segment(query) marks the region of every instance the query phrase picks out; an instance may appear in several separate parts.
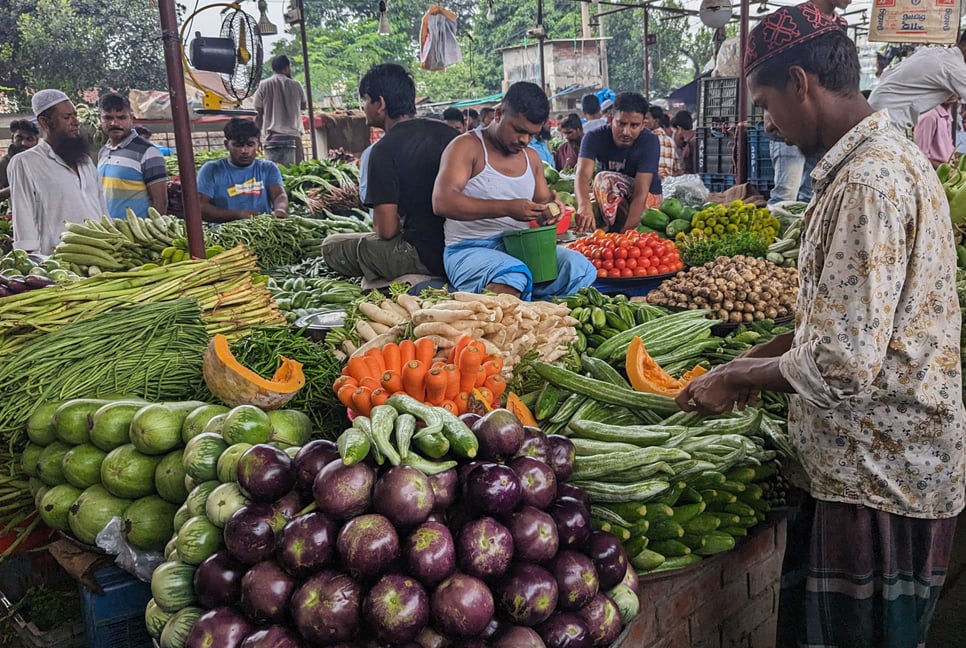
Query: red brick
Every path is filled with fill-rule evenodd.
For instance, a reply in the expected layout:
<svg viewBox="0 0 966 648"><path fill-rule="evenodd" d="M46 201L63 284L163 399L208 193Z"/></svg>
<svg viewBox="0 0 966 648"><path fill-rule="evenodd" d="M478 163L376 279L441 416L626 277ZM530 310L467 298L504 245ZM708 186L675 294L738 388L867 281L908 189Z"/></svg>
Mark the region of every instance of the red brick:
<svg viewBox="0 0 966 648"><path fill-rule="evenodd" d="M750 633L748 644L749 648L775 648L777 641L777 615L775 615Z"/></svg>
<svg viewBox="0 0 966 648"><path fill-rule="evenodd" d="M691 634L695 641L702 641L718 633L720 627L724 620L736 613L747 603L747 584L742 581L736 581L722 588L715 596L702 602L689 619Z"/></svg>
<svg viewBox="0 0 966 648"><path fill-rule="evenodd" d="M752 567L748 574L749 584L749 596L753 598L760 592L773 583L780 583L781 579L781 572L784 556L784 552L775 551L764 561Z"/></svg>
<svg viewBox="0 0 966 648"><path fill-rule="evenodd" d="M714 568L704 573L698 572L696 577L687 578L688 587L680 589L663 600L656 603L659 630L663 634L669 629L681 623L687 623L688 617L706 601L714 597L721 591L720 570Z"/></svg>
<svg viewBox="0 0 966 648"><path fill-rule="evenodd" d="M693 639L694 643L692 648L722 648L723 644L719 633L715 633L710 636L701 640ZM734 648L729 646L728 648Z"/></svg>
<svg viewBox="0 0 966 648"><path fill-rule="evenodd" d="M631 622L628 627L628 634L622 644L622 648L640 648L653 645L657 638L657 624L655 611L653 609L647 610L642 610Z"/></svg>
<svg viewBox="0 0 966 648"><path fill-rule="evenodd" d="M772 618L777 618L777 585L774 584L761 592L744 607L735 614L725 619L722 625L721 639L723 644L727 646L744 645L754 630Z"/></svg>
<svg viewBox="0 0 966 648"><path fill-rule="evenodd" d="M731 560L724 566L723 577L725 583L745 574L755 565L765 559L772 554L775 548L775 530L773 525L765 525L756 529L754 535L740 541L733 555L735 559Z"/></svg>
<svg viewBox="0 0 966 648"><path fill-rule="evenodd" d="M662 632L660 640L654 644L654 648L692 648L692 643L687 624L686 622L667 633ZM627 648L632 648L629 644Z"/></svg>
<svg viewBox="0 0 966 648"><path fill-rule="evenodd" d="M640 581L640 599L642 609L655 607L658 602L666 600L675 589L675 582L674 578L665 578L663 579L648 579Z"/></svg>

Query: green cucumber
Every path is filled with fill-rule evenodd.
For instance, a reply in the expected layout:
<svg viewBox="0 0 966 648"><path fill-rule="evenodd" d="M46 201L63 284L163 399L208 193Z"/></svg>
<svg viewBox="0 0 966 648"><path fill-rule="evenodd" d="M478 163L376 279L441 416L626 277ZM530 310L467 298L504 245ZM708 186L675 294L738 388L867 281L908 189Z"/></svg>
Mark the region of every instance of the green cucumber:
<svg viewBox="0 0 966 648"><path fill-rule="evenodd" d="M679 540L669 539L665 540L654 540L648 545L651 549L668 557L683 556L690 554L692 549Z"/></svg>
<svg viewBox="0 0 966 648"><path fill-rule="evenodd" d="M728 533L720 531L713 531L703 536L704 541L703 546L697 549L692 550L699 555L710 555L727 551L734 549L736 544L735 538Z"/></svg>

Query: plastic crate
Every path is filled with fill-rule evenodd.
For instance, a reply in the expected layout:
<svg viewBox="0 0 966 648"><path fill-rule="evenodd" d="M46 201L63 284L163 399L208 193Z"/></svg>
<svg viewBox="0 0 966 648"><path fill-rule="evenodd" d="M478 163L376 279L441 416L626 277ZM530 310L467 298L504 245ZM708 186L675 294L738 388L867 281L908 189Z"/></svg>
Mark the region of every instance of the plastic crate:
<svg viewBox="0 0 966 648"><path fill-rule="evenodd" d="M10 613L15 603L21 600L29 588L41 584L54 589L72 589L74 585L73 579L45 552L41 554L15 554L0 562L0 606L5 616ZM42 631L33 623L27 620L21 614L17 613L12 616L12 622L18 636L24 646L28 648L83 648L86 644L84 625L79 621L68 623L47 631Z"/></svg>
<svg viewBox="0 0 966 648"><path fill-rule="evenodd" d="M737 77L710 77L701 79L699 83L697 121L696 126L700 128L716 128L724 126L733 126L737 124L738 110L738 93L739 81ZM747 103L747 119L750 124L755 125L763 122L763 111L754 105L749 97Z"/></svg>
<svg viewBox="0 0 966 648"><path fill-rule="evenodd" d="M711 193L723 192L735 185L735 176L730 174L713 174L701 173L700 176L702 181Z"/></svg>
<svg viewBox="0 0 966 648"><path fill-rule="evenodd" d="M773 183L774 175L774 168L770 152L770 142L763 129L757 129L748 130L749 171L748 175L749 181L755 184Z"/></svg>
<svg viewBox="0 0 966 648"><path fill-rule="evenodd" d="M80 585L85 632L88 648L149 648L153 645L144 621L144 610L151 596L150 585L112 566L95 571L95 578L105 593L101 597Z"/></svg>
<svg viewBox="0 0 966 648"><path fill-rule="evenodd" d="M697 150L696 157L696 166L698 173L719 174L734 174L734 135L725 131L706 128L698 128L696 135Z"/></svg>

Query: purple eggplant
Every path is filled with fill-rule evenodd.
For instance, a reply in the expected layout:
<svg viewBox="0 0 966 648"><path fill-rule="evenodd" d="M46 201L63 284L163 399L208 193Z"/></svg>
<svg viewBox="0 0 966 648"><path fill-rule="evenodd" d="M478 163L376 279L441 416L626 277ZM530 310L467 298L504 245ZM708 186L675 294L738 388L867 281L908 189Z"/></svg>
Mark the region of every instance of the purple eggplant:
<svg viewBox="0 0 966 648"><path fill-rule="evenodd" d="M459 482L457 470L454 468L428 477L432 488L434 499L434 511L444 511L452 505L456 500L458 493Z"/></svg>
<svg viewBox="0 0 966 648"><path fill-rule="evenodd" d="M238 484L249 498L255 502L267 503L275 501L288 493L295 484L295 476L292 459L282 450L267 444L257 444L245 451L238 460L237 467Z"/></svg>
<svg viewBox="0 0 966 648"><path fill-rule="evenodd" d="M287 522L295 518L304 507L300 493L296 490L292 490L271 504L278 514Z"/></svg>
<svg viewBox="0 0 966 648"><path fill-rule="evenodd" d="M439 584L433 593L431 599L431 612L434 625L445 634L461 637L473 637L482 633L492 619L494 611L494 600L491 592L484 582L474 577L457 572Z"/></svg>
<svg viewBox="0 0 966 648"><path fill-rule="evenodd" d="M600 590L607 591L622 581L627 571L628 561L623 545L614 535L601 531L592 531L588 541L585 553L593 562L598 575Z"/></svg>
<svg viewBox="0 0 966 648"><path fill-rule="evenodd" d="M339 528L338 524L324 513L315 511L291 520L282 530L277 540L276 557L279 563L291 574L298 577L305 577L327 566L332 560Z"/></svg>
<svg viewBox="0 0 966 648"><path fill-rule="evenodd" d="M379 579L364 598L363 611L366 620L378 639L395 644L411 641L429 620L429 596L420 583L408 576L396 574L388 574Z"/></svg>
<svg viewBox="0 0 966 648"><path fill-rule="evenodd" d="M514 548L513 538L507 528L491 517L482 517L465 524L460 532L457 547L457 552L460 569L467 574L485 580L489 580L501 576L507 569L512 561Z"/></svg>
<svg viewBox="0 0 966 648"><path fill-rule="evenodd" d="M38 275L29 274L24 277L23 281L27 286L31 290L53 286L57 283L46 277Z"/></svg>
<svg viewBox="0 0 966 648"><path fill-rule="evenodd" d="M564 482L568 480L573 472L576 453L575 447L572 441L566 437L559 435L547 435L547 439L550 451L549 462L557 478L557 482Z"/></svg>
<svg viewBox="0 0 966 648"><path fill-rule="evenodd" d="M194 574L194 588L199 604L203 607L210 609L218 607L235 605L239 601L241 594L241 583L247 567L231 556L227 550L220 550L206 559L199 565Z"/></svg>
<svg viewBox="0 0 966 648"><path fill-rule="evenodd" d="M398 528L407 528L423 523L433 509L435 501L430 479L420 471L408 466L397 466L389 469L378 478L374 486L372 499L374 511L386 517Z"/></svg>
<svg viewBox="0 0 966 648"><path fill-rule="evenodd" d="M520 502L522 494L520 482L513 470L502 464L488 463L480 466L470 472L466 479L465 491L467 500L473 507L485 514L499 517L508 515L514 511Z"/></svg>
<svg viewBox="0 0 966 648"><path fill-rule="evenodd" d="M6 285L7 290L9 290L11 294L18 294L29 290L29 286L24 281L20 279L8 277Z"/></svg>
<svg viewBox="0 0 966 648"><path fill-rule="evenodd" d="M524 438L516 456L528 456L549 464L550 460L550 445L545 434L538 428L530 426L524 426Z"/></svg>
<svg viewBox="0 0 966 648"><path fill-rule="evenodd" d="M549 514L530 506L524 506L508 518L506 525L514 539L514 550L516 559L538 563L546 562L556 555L559 545L558 530L553 518Z"/></svg>
<svg viewBox="0 0 966 648"><path fill-rule="evenodd" d="M492 461L502 461L514 456L519 450L524 438L524 428L513 413L501 407L490 411L471 427L479 441L478 455L480 459Z"/></svg>
<svg viewBox="0 0 966 648"><path fill-rule="evenodd" d="M280 517L270 504L250 504L239 509L228 519L224 531L225 544L230 553L241 562L250 565L269 559L274 553L276 546L276 524Z"/></svg>
<svg viewBox="0 0 966 648"><path fill-rule="evenodd" d="M405 539L403 553L410 572L425 585L431 587L453 574L456 568L456 550L454 540L449 530L445 525L434 522L425 522L411 532Z"/></svg>
<svg viewBox="0 0 966 648"><path fill-rule="evenodd" d="M400 556L400 542L396 531L391 522L385 517L377 514L367 514L349 520L341 529L337 538L337 548L343 564L351 573L367 578L374 578L384 573L391 563Z"/></svg>
<svg viewBox="0 0 966 648"><path fill-rule="evenodd" d="M280 625L273 625L255 631L249 635L241 644L240 648L303 648L304 644L298 636L295 631Z"/></svg>
<svg viewBox="0 0 966 648"><path fill-rule="evenodd" d="M419 632L414 642L418 648L451 648L452 644L449 640L430 625L427 625Z"/></svg>
<svg viewBox="0 0 966 648"><path fill-rule="evenodd" d="M589 511L591 507L591 500L588 494L583 490L576 486L558 481L557 484L557 497L572 497L580 502L584 505L585 509Z"/></svg>
<svg viewBox="0 0 966 648"><path fill-rule="evenodd" d="M474 460L459 466L457 474L458 474L458 481L460 485L465 485L469 474L478 467L485 464L490 463L491 462L480 460Z"/></svg>
<svg viewBox="0 0 966 648"><path fill-rule="evenodd" d="M304 492L311 493L316 476L328 464L340 458L337 446L333 441L320 439L311 441L301 448L296 455L293 461L298 488Z"/></svg>
<svg viewBox="0 0 966 648"><path fill-rule="evenodd" d="M463 423L472 429L476 422L482 419L480 415L472 412L468 412L463 414L458 417Z"/></svg>
<svg viewBox="0 0 966 648"><path fill-rule="evenodd" d="M300 633L309 643L327 645L338 642L351 640L359 629L363 587L346 574L325 570L308 579L303 585L296 590L291 599L291 607L293 619Z"/></svg>
<svg viewBox="0 0 966 648"><path fill-rule="evenodd" d="M523 626L532 627L546 620L557 607L558 599L558 586L552 574L540 566L527 562L515 562L494 589L499 617L510 623Z"/></svg>
<svg viewBox="0 0 966 648"><path fill-rule="evenodd" d="M620 612L615 602L606 595L602 591L584 606L576 611L576 615L581 618L587 628L594 646L599 647L611 646L620 634L622 629L622 622Z"/></svg>
<svg viewBox="0 0 966 648"><path fill-rule="evenodd" d="M593 599L598 592L599 584L597 573L592 560L583 554L568 550L561 550L550 563L549 570L557 581L559 594L558 607L562 610L572 611L581 608Z"/></svg>
<svg viewBox="0 0 966 648"><path fill-rule="evenodd" d="M337 520L347 520L361 515L370 509L372 501L372 492L375 481L375 471L363 462L347 466L338 461L327 464L316 477L313 486L314 497L319 509Z"/></svg>
<svg viewBox="0 0 966 648"><path fill-rule="evenodd" d="M547 512L552 516L557 527L559 540L560 549L582 549L585 545L590 536L591 529L589 512L578 500L568 497L560 497L552 503Z"/></svg>
<svg viewBox="0 0 966 648"><path fill-rule="evenodd" d="M251 620L258 622L280 623L286 618L288 602L296 584L295 580L276 563L269 560L257 564L251 567L242 579L240 607Z"/></svg>
<svg viewBox="0 0 966 648"><path fill-rule="evenodd" d="M222 606L208 611L201 615L194 624L188 634L186 642L186 648L208 648L214 646L221 648L239 648L244 640L255 628L241 613L230 607Z"/></svg>
<svg viewBox="0 0 966 648"><path fill-rule="evenodd" d="M546 621L536 628L548 648L592 648L593 644L589 631L581 618L575 614L564 612L556 612Z"/></svg>
<svg viewBox="0 0 966 648"><path fill-rule="evenodd" d="M545 462L529 457L523 456L512 459L508 464L520 480L523 504L543 510L556 498L557 487L555 473Z"/></svg>
<svg viewBox="0 0 966 648"><path fill-rule="evenodd" d="M530 628L522 626L509 626L501 631L491 642L491 648L547 648L539 634Z"/></svg>

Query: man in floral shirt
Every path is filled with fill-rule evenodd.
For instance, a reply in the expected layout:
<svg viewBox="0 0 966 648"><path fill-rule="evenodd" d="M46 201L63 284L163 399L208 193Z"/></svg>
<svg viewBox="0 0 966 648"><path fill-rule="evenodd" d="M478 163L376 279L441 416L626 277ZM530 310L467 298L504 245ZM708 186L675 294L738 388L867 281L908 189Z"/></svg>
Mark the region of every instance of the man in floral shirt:
<svg viewBox="0 0 966 648"><path fill-rule="evenodd" d="M937 178L922 153L890 124L887 112L874 112L859 91L859 67L855 47L836 23L808 4L778 10L760 23L749 39L744 63L751 96L784 139L809 155L824 154L812 175L815 195L806 212L799 260L800 282L795 333L782 336L693 382L677 398L682 408L715 413L754 402L761 389L790 392L789 435L800 455L816 502L806 587L802 646L913 648L923 644L948 565L958 513L963 509L966 461L959 347L960 313L955 288L955 253L947 203Z"/></svg>

